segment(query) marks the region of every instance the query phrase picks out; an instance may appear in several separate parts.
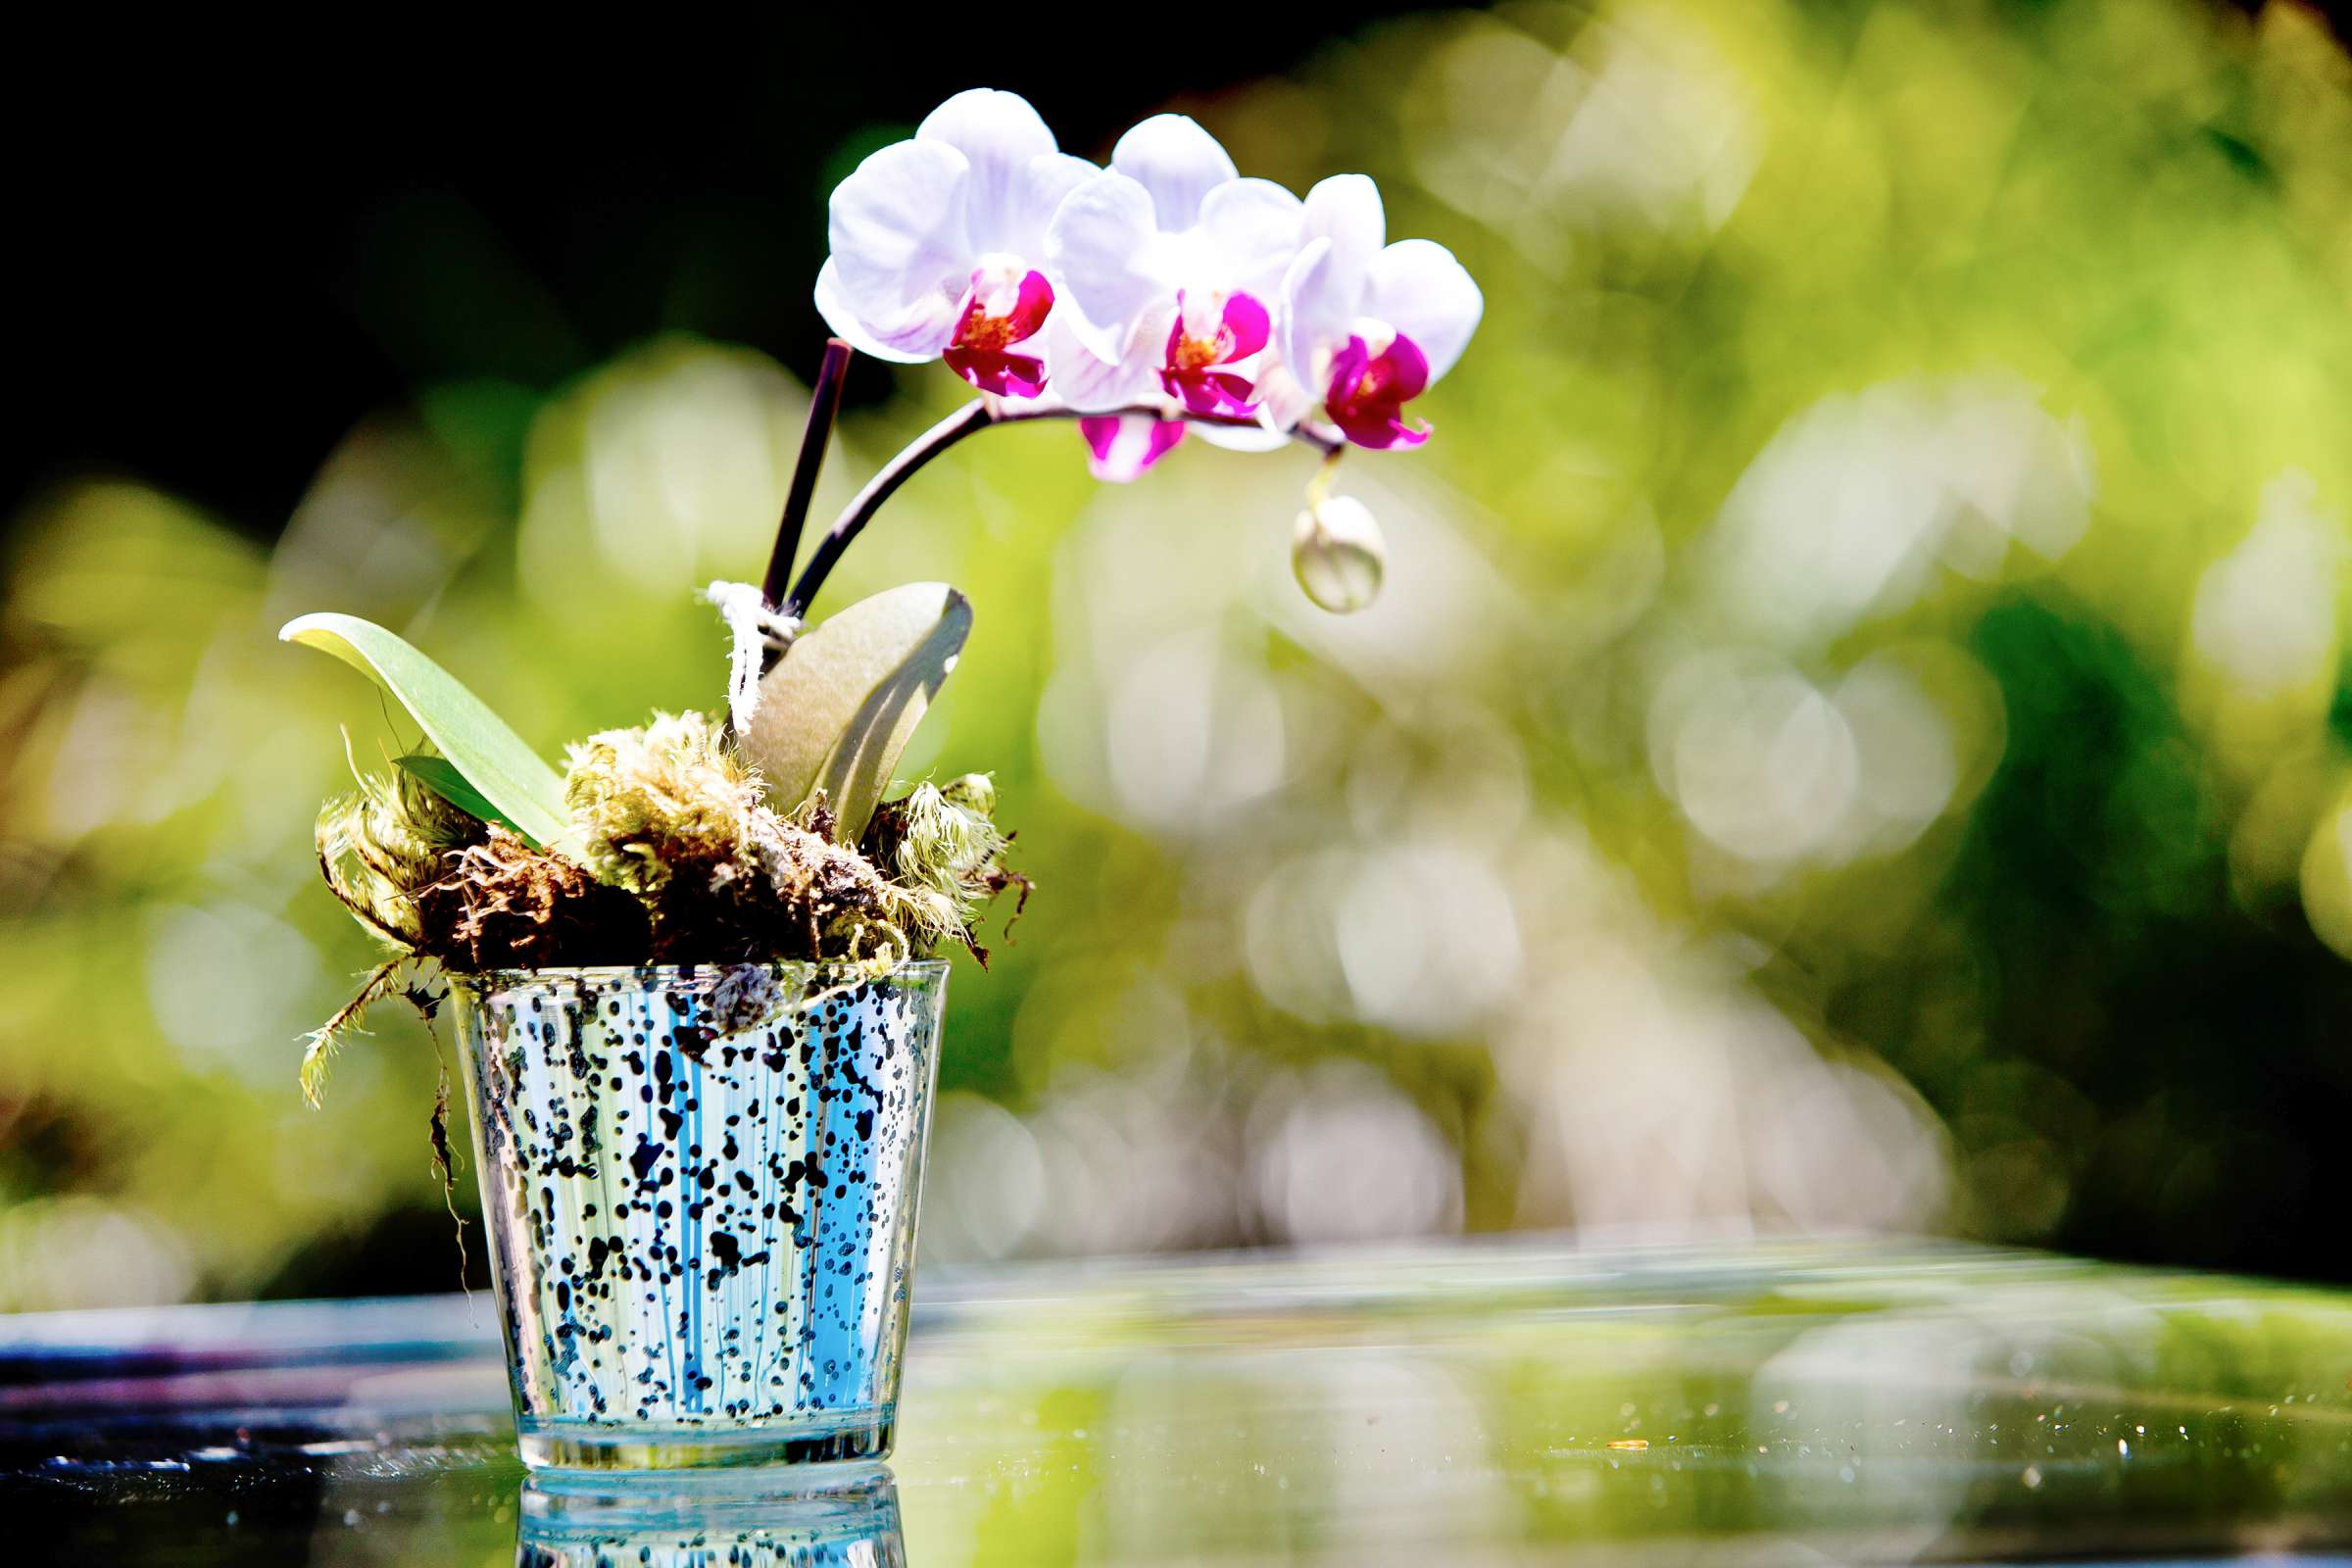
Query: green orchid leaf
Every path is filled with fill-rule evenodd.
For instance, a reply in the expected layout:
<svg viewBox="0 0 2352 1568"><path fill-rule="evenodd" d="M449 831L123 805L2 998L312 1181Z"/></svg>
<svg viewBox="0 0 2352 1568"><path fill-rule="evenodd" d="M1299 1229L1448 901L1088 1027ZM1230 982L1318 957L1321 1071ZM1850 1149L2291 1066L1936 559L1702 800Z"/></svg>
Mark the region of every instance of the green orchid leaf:
<svg viewBox="0 0 2352 1568"><path fill-rule="evenodd" d="M450 766L498 816L537 847L555 847L570 827L560 774L458 679L396 634L362 618L336 613L314 613L291 620L279 632L280 639L317 648L362 670L404 705Z"/></svg>
<svg viewBox="0 0 2352 1568"><path fill-rule="evenodd" d="M793 811L821 788L837 819L839 841L856 844L892 781L893 770L932 700L953 668L971 627L969 601L945 583L917 583L893 589L852 605L796 638L785 658L760 680L758 704L739 747L744 758L761 771L773 808Z"/></svg>
<svg viewBox="0 0 2352 1568"><path fill-rule="evenodd" d="M413 775L447 802L481 820L518 831L508 817L495 807L444 757L424 754L410 754L394 759L394 764Z"/></svg>

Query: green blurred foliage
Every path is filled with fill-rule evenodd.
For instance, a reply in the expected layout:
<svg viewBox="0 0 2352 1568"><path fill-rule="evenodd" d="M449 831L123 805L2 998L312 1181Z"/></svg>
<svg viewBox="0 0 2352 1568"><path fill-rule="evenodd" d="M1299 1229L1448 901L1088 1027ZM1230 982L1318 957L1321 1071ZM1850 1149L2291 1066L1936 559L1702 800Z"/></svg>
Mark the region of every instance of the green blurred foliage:
<svg viewBox="0 0 2352 1568"><path fill-rule="evenodd" d="M1289 585L1284 551L1309 459L1186 449L1133 489L1098 489L1066 429L1006 429L959 448L902 495L834 578L829 605L905 579L950 579L978 606L977 633L906 773L991 768L1040 896L990 972L956 978L927 1240L939 1256L1130 1250L1573 1223L1922 1227L2341 1278L2332 1137L2352 1075L2330 1034L2352 993L2352 825L2340 567L2352 488L2352 75L2319 22L2284 4L2251 19L2193 5L1624 2L1410 18L1332 45L1296 75L1194 106L1249 171L1294 186L1357 168L1382 180L1392 233L1443 239L1487 289L1483 332L1426 409L1440 435L1416 455L1351 457L1341 476L1391 533L1388 595L1354 620L1322 617ZM450 1266L425 1140L434 1046L389 1010L315 1114L293 1090L297 1036L334 1006L370 952L316 882L308 829L344 768L338 723L366 760L405 740L362 681L270 637L288 614L326 608L377 618L427 649L540 746L721 696L723 637L694 589L758 573L799 431L804 366L670 335L540 396L509 381L424 385L331 452L272 549L169 496L111 479L59 487L18 519L1 613L0 1306L445 1284ZM561 363L567 329L488 234L453 226L455 263L389 277L375 309L430 334L496 312ZM818 515L955 399L936 368L844 430Z"/></svg>

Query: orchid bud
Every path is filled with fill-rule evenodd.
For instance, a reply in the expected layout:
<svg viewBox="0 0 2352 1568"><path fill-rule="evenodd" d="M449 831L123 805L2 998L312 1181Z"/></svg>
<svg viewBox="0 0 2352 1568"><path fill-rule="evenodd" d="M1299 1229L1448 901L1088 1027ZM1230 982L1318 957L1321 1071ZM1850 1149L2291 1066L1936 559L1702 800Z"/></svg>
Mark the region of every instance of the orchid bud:
<svg viewBox="0 0 2352 1568"><path fill-rule="evenodd" d="M1298 515L1293 538L1294 570L1303 591L1316 606L1334 613L1351 613L1367 608L1379 594L1385 569L1387 547L1369 508L1350 496L1329 496L1316 502Z"/></svg>

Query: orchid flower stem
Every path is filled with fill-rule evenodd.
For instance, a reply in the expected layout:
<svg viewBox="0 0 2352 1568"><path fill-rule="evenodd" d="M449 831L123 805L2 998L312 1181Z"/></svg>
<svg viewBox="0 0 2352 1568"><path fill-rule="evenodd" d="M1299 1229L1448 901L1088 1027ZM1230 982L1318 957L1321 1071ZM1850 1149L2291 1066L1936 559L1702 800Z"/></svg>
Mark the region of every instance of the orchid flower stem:
<svg viewBox="0 0 2352 1568"><path fill-rule="evenodd" d="M839 338L830 338L812 389L808 420L762 586L763 601L772 611L780 606L830 440L851 357L851 345Z"/></svg>
<svg viewBox="0 0 2352 1568"><path fill-rule="evenodd" d="M779 607L783 615L803 617L840 557L892 495L918 470L957 442L990 426L1096 416L1056 405L993 413L988 399L974 401L937 423L884 466L843 511L827 534L818 541L792 591ZM1238 416L1189 414L1170 416L1160 407L1142 406L1102 413L1101 417L1134 415L1181 418L1189 424L1249 429L1262 428L1252 420ZM1309 420L1289 431L1290 437L1326 455L1324 477L1346 441L1337 431Z"/></svg>
<svg viewBox="0 0 2352 1568"><path fill-rule="evenodd" d="M1306 487L1305 496L1310 509L1320 506L1328 497L1346 450L1345 445L1335 445L1326 450L1324 459L1317 471Z"/></svg>

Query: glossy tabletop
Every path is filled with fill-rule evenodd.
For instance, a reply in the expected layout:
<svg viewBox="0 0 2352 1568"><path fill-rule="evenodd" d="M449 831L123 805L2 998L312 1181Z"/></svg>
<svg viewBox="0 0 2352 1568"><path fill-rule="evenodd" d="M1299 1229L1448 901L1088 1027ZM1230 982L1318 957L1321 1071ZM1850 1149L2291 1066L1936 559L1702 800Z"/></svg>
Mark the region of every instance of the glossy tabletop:
<svg viewBox="0 0 2352 1568"><path fill-rule="evenodd" d="M2352 1298L2321 1291L1937 1247L1810 1243L1728 1248L1605 1248L1529 1243L926 1275L919 1284L899 1447L888 1471L529 1487L514 1457L495 1315L487 1298L274 1304L0 1319L0 1519L36 1560L104 1563L965 1563L1873 1562L2315 1555L2352 1544Z"/></svg>

